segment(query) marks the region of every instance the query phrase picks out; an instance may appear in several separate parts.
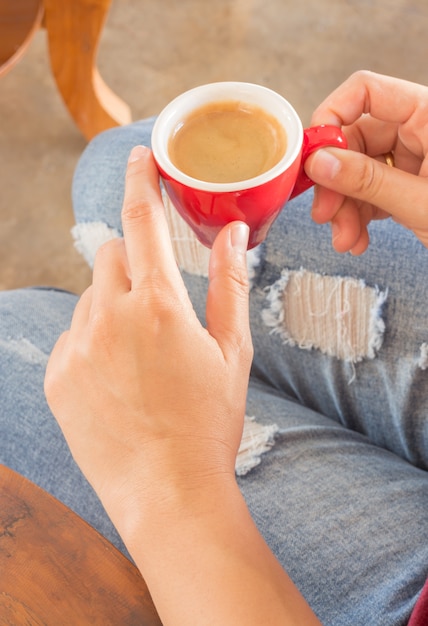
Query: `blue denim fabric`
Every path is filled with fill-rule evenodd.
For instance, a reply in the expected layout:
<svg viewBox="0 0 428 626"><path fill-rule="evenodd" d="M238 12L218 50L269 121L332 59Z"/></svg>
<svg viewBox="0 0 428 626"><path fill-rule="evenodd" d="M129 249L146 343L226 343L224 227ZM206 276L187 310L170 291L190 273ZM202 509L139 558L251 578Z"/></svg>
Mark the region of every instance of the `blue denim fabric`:
<svg viewBox="0 0 428 626"><path fill-rule="evenodd" d="M278 424L279 430L274 447L262 457L260 465L238 481L262 534L324 624L331 626L403 626L407 621L428 574L428 372L419 363L420 346L428 341L426 280L428 253L411 234L388 220L371 225L371 247L363 257L336 254L331 248L329 227L313 225L309 215L312 196L311 191L287 204L262 247L251 295L251 321L255 353L246 412L261 422ZM122 545L93 492L76 467L43 398L42 381L47 356L58 334L68 325L75 299L74 295L41 289L0 294L1 437L3 442L0 459L52 492L123 549ZM375 356L353 364L321 352L284 344L279 334L272 334L262 318L268 305L266 289L279 279L283 269L297 270L301 268L321 274L356 278L388 292L381 314L385 324L383 342ZM75 172L73 194L77 223L102 221L119 231L126 164L130 149L138 143L149 144L152 119L100 134L86 149ZM205 278L184 273L186 284L200 318L204 319Z"/></svg>

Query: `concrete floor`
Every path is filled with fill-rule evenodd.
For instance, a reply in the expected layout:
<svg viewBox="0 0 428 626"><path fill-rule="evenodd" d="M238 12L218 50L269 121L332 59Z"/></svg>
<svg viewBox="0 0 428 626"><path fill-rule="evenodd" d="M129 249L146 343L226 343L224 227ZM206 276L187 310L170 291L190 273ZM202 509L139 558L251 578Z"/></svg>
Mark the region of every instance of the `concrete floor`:
<svg viewBox="0 0 428 626"><path fill-rule="evenodd" d="M201 0L113 0L99 51L99 68L106 83L132 107L133 120L154 114L179 92L203 82L235 79L262 83L280 92L292 102L306 125L312 111L321 100L354 70L364 68L428 84L428 3L424 0L219 0L212 2ZM50 285L81 292L90 281L90 273L73 246L69 232L73 222L70 187L75 164L85 146L85 141L69 116L58 94L50 72L45 32L39 31L22 61L0 81L0 289L32 285Z"/></svg>

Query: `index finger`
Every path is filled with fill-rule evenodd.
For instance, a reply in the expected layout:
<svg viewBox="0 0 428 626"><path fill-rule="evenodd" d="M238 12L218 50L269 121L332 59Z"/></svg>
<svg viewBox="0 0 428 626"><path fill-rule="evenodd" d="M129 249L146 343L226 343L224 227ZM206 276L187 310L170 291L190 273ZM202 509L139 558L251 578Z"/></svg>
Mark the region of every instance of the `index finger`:
<svg viewBox="0 0 428 626"><path fill-rule="evenodd" d="M353 123L363 115L369 113L372 117L385 122L404 123L411 117L419 103L428 98L428 88L411 82L367 71L358 71L352 75L325 99L323 103L317 108L312 117L311 124L316 125L320 124L349 125Z"/></svg>
<svg viewBox="0 0 428 626"><path fill-rule="evenodd" d="M172 280L176 279L178 272L170 237L158 180L158 172L150 150L143 146L137 146L131 151L127 168L124 199L122 211L122 224L126 250L131 276L132 287L137 286L151 276L155 270L157 275L169 276L173 273Z"/></svg>

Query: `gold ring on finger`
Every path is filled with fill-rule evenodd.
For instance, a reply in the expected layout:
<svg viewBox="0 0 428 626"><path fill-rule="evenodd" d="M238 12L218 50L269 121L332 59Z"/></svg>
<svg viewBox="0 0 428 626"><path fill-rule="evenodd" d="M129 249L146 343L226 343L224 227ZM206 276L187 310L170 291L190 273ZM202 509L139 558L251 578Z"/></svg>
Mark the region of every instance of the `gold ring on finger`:
<svg viewBox="0 0 428 626"><path fill-rule="evenodd" d="M390 167L395 167L395 162L394 155L392 151L389 152L384 154L383 157L385 159L385 163Z"/></svg>

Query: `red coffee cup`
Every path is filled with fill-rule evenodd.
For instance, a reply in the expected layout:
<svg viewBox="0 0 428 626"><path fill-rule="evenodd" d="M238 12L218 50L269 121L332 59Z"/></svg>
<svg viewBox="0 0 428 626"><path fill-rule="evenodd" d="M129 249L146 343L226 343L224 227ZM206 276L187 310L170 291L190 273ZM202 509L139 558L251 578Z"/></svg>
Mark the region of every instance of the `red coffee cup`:
<svg viewBox="0 0 428 626"><path fill-rule="evenodd" d="M320 126L303 129L300 119L291 104L276 92L256 84L236 82L220 82L200 86L183 93L172 101L162 110L155 123L152 134L152 151L166 191L173 205L193 230L201 243L210 248L221 228L231 221L238 220L246 222L250 228L249 249L263 242L272 224L288 200L309 188L314 183L306 175L303 168L306 158L317 149L328 146L347 148L346 139L340 128L333 126ZM178 169L171 161L168 150L169 139L176 129L194 110L214 102L234 100L261 108L277 119L284 129L287 137L286 152L279 162L266 172L247 180L228 183L213 183L190 177Z"/></svg>

